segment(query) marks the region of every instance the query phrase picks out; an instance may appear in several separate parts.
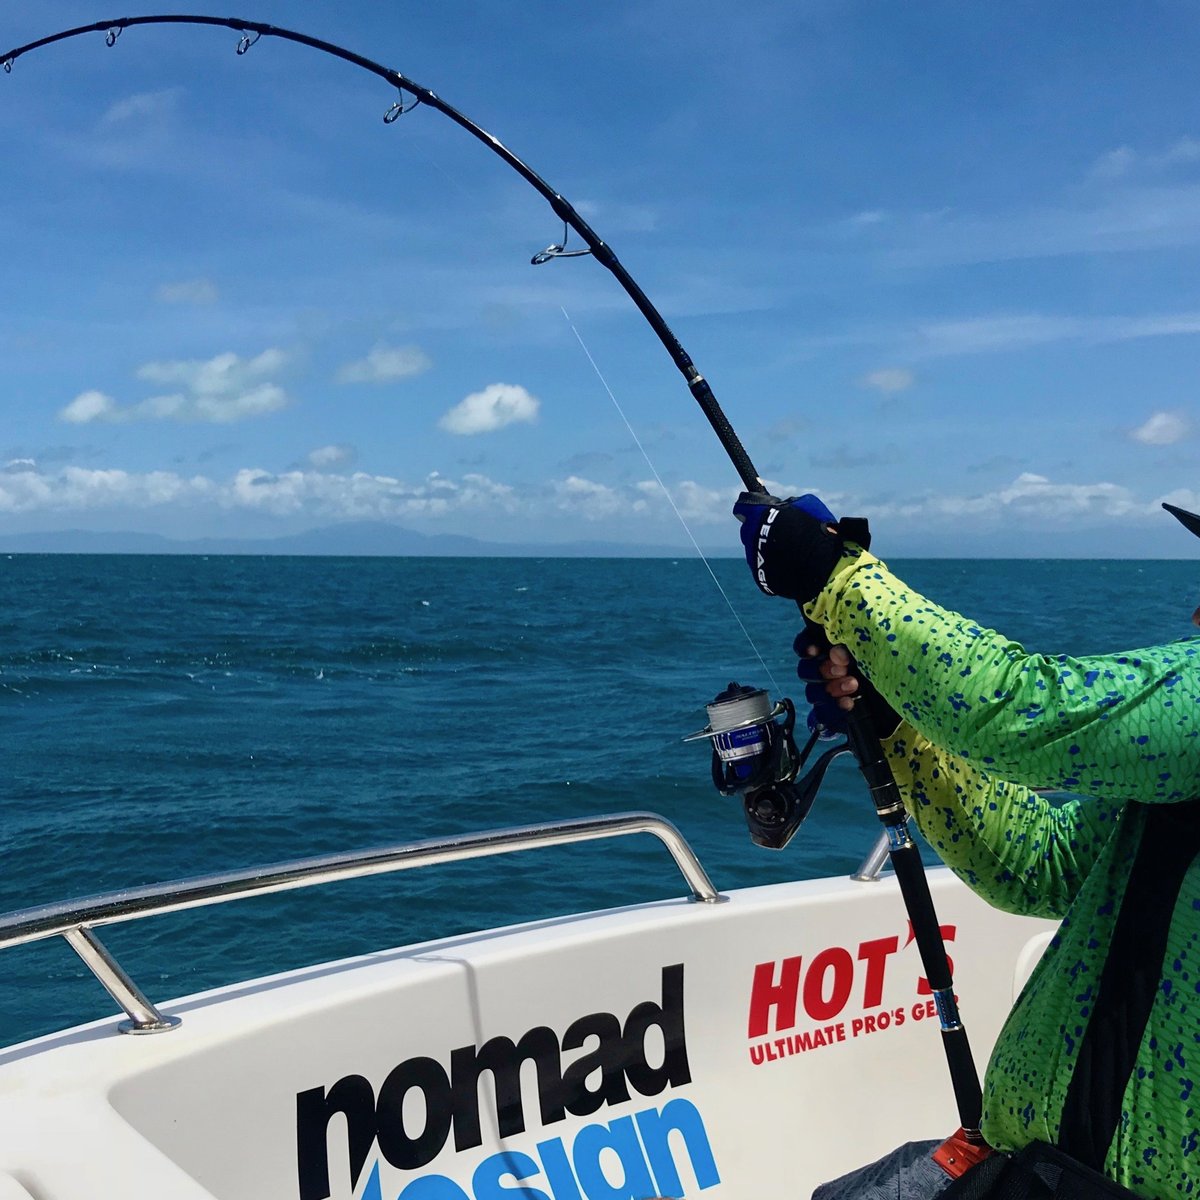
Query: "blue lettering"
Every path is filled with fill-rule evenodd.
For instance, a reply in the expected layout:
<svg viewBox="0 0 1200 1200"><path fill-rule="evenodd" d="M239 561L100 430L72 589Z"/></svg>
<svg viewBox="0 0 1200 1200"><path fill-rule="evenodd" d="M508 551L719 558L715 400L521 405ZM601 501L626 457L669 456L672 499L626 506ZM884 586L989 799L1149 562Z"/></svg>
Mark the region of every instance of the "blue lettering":
<svg viewBox="0 0 1200 1200"><path fill-rule="evenodd" d="M684 1190L668 1141L669 1134L675 1130L681 1135L696 1177L698 1187L702 1190L720 1183L720 1178L701 1115L692 1103L682 1098L676 1098L667 1103L661 1110L649 1109L636 1114L637 1123L656 1182L656 1191L662 1195L684 1195Z"/></svg>
<svg viewBox="0 0 1200 1200"><path fill-rule="evenodd" d="M471 1200L461 1187L448 1177L441 1175L428 1175L417 1179L405 1186L396 1200Z"/></svg>
<svg viewBox="0 0 1200 1200"><path fill-rule="evenodd" d="M583 1200L561 1138L557 1138L536 1144L547 1180L555 1200Z"/></svg>
<svg viewBox="0 0 1200 1200"><path fill-rule="evenodd" d="M379 1177L379 1164L377 1160L373 1165L372 1170L363 1190L361 1200L382 1200L382 1196Z"/></svg>
<svg viewBox="0 0 1200 1200"><path fill-rule="evenodd" d="M654 1193L654 1185L631 1117L622 1117L608 1124L589 1125L579 1131L573 1146L573 1160L576 1173L588 1200L634 1200ZM601 1154L607 1150L615 1152L624 1174L619 1185L610 1183L600 1164Z"/></svg>
<svg viewBox="0 0 1200 1200"><path fill-rule="evenodd" d="M517 1152L502 1152L485 1159L476 1170L472 1179L472 1190L476 1200L515 1200L518 1196L525 1200L552 1200L545 1193L537 1189L524 1187L513 1188L501 1187L500 1179L507 1176L519 1181L540 1173L538 1163L531 1156Z"/></svg>
<svg viewBox="0 0 1200 1200"><path fill-rule="evenodd" d="M410 1178L394 1200L634 1200L646 1196L682 1196L686 1193L673 1151L683 1145L699 1191L721 1182L701 1113L691 1101L676 1097L660 1109L652 1108L605 1123L588 1124L578 1131L569 1152L561 1137L536 1143L536 1156L516 1151L502 1151L485 1157L472 1174L470 1194L449 1176L433 1174ZM357 1200L384 1200L378 1159L373 1164ZM544 1174L544 1191L520 1182Z"/></svg>

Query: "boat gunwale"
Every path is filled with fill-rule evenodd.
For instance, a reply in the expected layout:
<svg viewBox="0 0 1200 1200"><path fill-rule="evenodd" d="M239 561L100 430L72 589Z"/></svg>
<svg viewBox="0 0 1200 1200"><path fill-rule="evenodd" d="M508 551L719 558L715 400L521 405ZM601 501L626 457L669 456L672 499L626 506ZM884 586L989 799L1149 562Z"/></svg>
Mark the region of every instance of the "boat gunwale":
<svg viewBox="0 0 1200 1200"><path fill-rule="evenodd" d="M436 864L640 833L652 834L666 847L687 884L693 900L713 904L723 899L677 826L658 814L636 811L526 826L505 827L463 835L378 847L362 851L308 857L224 872L212 873L16 910L0 915L0 950L76 931L240 899Z"/></svg>

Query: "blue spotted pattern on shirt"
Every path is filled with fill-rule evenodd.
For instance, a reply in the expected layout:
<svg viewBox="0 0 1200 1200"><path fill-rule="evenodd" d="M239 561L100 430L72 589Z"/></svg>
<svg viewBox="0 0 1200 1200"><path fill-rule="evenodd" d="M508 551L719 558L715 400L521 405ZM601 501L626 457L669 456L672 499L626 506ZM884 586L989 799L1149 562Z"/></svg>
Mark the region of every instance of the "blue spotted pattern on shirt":
<svg viewBox="0 0 1200 1200"><path fill-rule="evenodd" d="M985 1132L992 1143L1012 1150L1037 1139L1054 1141L1077 1050L1095 1004L1095 990L1142 829L1142 803L1170 803L1200 796L1200 639L1087 659L1037 654L912 592L873 557L850 546L829 585L808 611L832 636L853 648L862 670L905 719L887 749L899 784L923 834L966 883L999 908L1060 919L1061 926L1014 1008L993 1052L985 1080ZM1194 1104L1193 1062L1200 1062L1200 863L1187 872L1170 928L1161 981L1106 1163L1106 1174L1151 1200L1200 1195L1200 1116ZM1076 792L1072 798L1042 796L1033 788ZM880 616L886 616L891 637L880 635Z"/></svg>

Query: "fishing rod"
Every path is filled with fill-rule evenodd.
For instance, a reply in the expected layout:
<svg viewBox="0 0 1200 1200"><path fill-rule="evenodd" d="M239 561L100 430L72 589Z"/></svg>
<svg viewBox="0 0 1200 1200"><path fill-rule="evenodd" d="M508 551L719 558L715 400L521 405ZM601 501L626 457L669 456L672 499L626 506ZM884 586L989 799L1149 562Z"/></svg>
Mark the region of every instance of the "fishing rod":
<svg viewBox="0 0 1200 1200"><path fill-rule="evenodd" d="M396 86L401 97L383 116L389 125L420 103L439 111L494 152L546 199L554 213L564 222L564 242L552 244L532 257L535 266L559 257L572 257L589 254L609 270L642 313L687 382L690 391L704 413L748 491L763 494L766 490L746 451L718 403L710 387L654 305L611 250L570 203L500 141L430 90L395 70L329 42L298 32L250 20L198 15L170 14L121 18L77 27L36 40L0 55L0 65L10 74L18 57L43 47L89 33L104 33L107 46L114 47L125 29L138 26L176 24L224 27L240 33L236 54L243 55L262 37L273 37L306 46L364 69ZM582 251L566 250L566 228L574 230L588 247Z"/></svg>
<svg viewBox="0 0 1200 1200"><path fill-rule="evenodd" d="M771 708L764 693L732 684L709 708L711 727L697 736L714 739L713 777L723 794L742 793L752 838L760 844L782 848L807 814L829 762L847 749L855 755L885 829L895 873L910 916L926 976L934 992L960 1120L968 1140L979 1140L981 1101L978 1078L955 1001L946 952L917 847L909 834L903 802L869 717L856 705L848 714L848 743L825 752L803 781L794 781L816 739L800 754L791 735L796 711L788 699ZM747 490L742 499L755 503L776 504L708 384L658 311L613 252L569 202L499 140L430 90L399 72L328 41L261 22L204 15L162 14L100 21L55 33L0 54L0 66L10 75L17 60L35 50L87 34L104 33L107 47L115 47L124 30L140 26L175 25L222 27L240 34L235 53L242 57L261 37L272 37L303 45L368 71L396 87L399 96L382 118L389 125L421 103L443 114L506 162L547 201L564 226L564 237L531 257L536 266L557 258L591 255L614 276L649 324L681 373ZM567 250L568 230L575 230L587 249ZM721 743L735 747L732 759L722 758Z"/></svg>

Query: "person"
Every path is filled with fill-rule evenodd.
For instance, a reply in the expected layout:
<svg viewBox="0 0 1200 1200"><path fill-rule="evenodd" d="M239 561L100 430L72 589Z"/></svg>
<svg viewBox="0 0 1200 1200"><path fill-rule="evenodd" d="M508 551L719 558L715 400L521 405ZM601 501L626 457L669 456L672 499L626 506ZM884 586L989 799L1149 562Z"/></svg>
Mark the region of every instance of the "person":
<svg viewBox="0 0 1200 1200"><path fill-rule="evenodd" d="M825 724L864 695L911 817L945 863L973 890L1003 911L1057 918L1062 923L1004 1024L985 1073L982 1132L989 1145L1007 1153L1046 1143L1145 1200L1200 1196L1200 673L1200 639L1093 657L1032 654L1005 636L931 601L906 585L865 548L858 521L855 541L812 495L779 503L745 493L734 508L752 574L761 591L795 600L829 641L799 637L800 672ZM813 1200L924 1200L943 1191L952 1180L929 1156L936 1143L917 1143L816 1190ZM1200 535L1200 515L1170 509L1192 532Z"/></svg>

